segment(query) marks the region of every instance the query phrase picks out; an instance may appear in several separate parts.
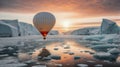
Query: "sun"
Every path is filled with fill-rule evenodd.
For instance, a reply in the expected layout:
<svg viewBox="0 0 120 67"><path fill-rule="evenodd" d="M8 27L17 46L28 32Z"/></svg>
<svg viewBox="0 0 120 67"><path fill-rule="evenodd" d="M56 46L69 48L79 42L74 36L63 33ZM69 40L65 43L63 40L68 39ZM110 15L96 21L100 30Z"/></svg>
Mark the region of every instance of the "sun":
<svg viewBox="0 0 120 67"><path fill-rule="evenodd" d="M69 28L70 26L70 21L63 21L63 27L65 28Z"/></svg>

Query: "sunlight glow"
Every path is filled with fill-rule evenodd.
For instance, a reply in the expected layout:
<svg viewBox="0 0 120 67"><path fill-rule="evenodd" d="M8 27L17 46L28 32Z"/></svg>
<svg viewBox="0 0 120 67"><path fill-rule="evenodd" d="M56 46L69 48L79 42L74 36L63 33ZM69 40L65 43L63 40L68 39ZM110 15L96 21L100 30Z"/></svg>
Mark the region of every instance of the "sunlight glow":
<svg viewBox="0 0 120 67"><path fill-rule="evenodd" d="M64 29L65 28L69 28L71 24L70 25L70 21L64 21L63 24Z"/></svg>

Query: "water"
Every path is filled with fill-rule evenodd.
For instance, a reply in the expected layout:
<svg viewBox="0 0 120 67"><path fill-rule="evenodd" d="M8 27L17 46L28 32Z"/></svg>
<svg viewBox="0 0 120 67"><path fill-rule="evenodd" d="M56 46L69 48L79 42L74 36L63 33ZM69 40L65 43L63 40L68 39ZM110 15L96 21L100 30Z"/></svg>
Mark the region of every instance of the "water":
<svg viewBox="0 0 120 67"><path fill-rule="evenodd" d="M56 55L61 56L61 59L59 60L53 60L55 59L50 60L48 64L47 63L48 67L50 66L50 63L61 64L63 65L63 67L69 66L70 67L76 66L76 63L80 62L84 62L88 60L94 60L94 59L90 53L88 52L95 52L95 51L89 48L83 47L85 46L80 45L77 43L73 41L66 41L62 42L55 42L54 44L54 42L50 44L47 44L46 49L48 49L52 55ZM32 57L34 57L34 58L38 56L39 52L39 50L42 50L40 49L36 50L33 54ZM73 58L77 56L81 57L79 58L81 59L75 59ZM54 50L54 48L58 48L58 50ZM70 52L75 53L71 55L70 53L72 53ZM54 64L51 66L56 66ZM67 47L69 48L64 48Z"/></svg>
<svg viewBox="0 0 120 67"><path fill-rule="evenodd" d="M24 41L23 42L19 44L22 44L17 46L19 46L18 55L13 57L17 58L17 59L19 63L23 63L27 64L27 67L31 67L37 65L46 65L48 67L78 67L79 64L86 64L90 67L93 67L98 64L103 65L103 67L120 67L120 64L119 63L111 62L109 64L109 61L102 61L94 58L93 55L93 54L97 52L96 51L89 48L90 47L86 47L82 44L79 43L81 42L77 42L79 37L78 36L77 41L74 39L69 38L63 39L62 37L60 38L55 37L57 39L50 39L52 38L54 37L52 37L49 39L44 41L42 39L38 40L40 39L32 40L33 39ZM42 48L42 47L46 47L46 49L48 49L50 51L51 55L55 55L56 57L56 55L62 57L59 59L53 59L45 61L43 60L38 59L38 55L40 52ZM3 59L7 57L9 56L7 56L3 58L1 59ZM119 61L119 57L118 60L116 61Z"/></svg>
<svg viewBox="0 0 120 67"><path fill-rule="evenodd" d="M36 58L38 58L38 54L39 54L42 48L36 47L32 53L31 54L31 55L27 53L23 53L19 54L19 59L23 60L22 61L29 60L33 60L36 62L33 64L29 65L29 67L31 66L40 64L41 65L46 65L48 67L62 67L60 66L65 67L77 67L78 64L86 64L90 67L93 67L98 64L104 65L106 67L116 66L117 67L118 64L114 63L113 65L111 62L111 64L107 62L105 62L98 60L93 57L93 54L97 52L89 48L84 46L85 45L80 45L82 44L75 42L77 41L71 40L65 40L63 41L53 41L55 42L51 41L41 42L37 41L42 44L45 43L43 47L47 47L45 48L50 51L51 55L55 55L56 57L56 55L61 57L60 59L56 60L57 59L52 59L48 61L42 61L38 59ZM76 59L75 58L75 57L80 57Z"/></svg>

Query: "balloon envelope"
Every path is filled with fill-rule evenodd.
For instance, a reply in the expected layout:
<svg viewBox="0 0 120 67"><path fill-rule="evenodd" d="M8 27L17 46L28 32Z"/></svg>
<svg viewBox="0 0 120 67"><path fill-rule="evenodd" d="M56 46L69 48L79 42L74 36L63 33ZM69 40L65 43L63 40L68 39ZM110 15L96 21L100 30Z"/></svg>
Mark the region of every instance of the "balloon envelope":
<svg viewBox="0 0 120 67"><path fill-rule="evenodd" d="M48 12L41 12L39 13L38 13L34 16L33 21L33 23L40 33L43 35L43 36L45 40L48 33L53 27L55 24L55 22L56 20L54 15Z"/></svg>

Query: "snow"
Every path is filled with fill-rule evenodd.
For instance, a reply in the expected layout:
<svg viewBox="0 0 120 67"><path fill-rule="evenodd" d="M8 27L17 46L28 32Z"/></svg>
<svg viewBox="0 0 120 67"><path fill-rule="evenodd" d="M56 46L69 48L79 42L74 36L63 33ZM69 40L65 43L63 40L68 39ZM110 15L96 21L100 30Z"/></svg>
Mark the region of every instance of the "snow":
<svg viewBox="0 0 120 67"><path fill-rule="evenodd" d="M23 67L27 66L27 64L21 63L19 63L18 59L14 57L9 57L5 58L1 60L0 61L0 67Z"/></svg>
<svg viewBox="0 0 120 67"><path fill-rule="evenodd" d="M89 60L86 62L91 63L95 63L95 61Z"/></svg>
<svg viewBox="0 0 120 67"><path fill-rule="evenodd" d="M103 52L97 52L97 53L93 55L96 59L102 60L104 60L102 61L107 60L111 62L116 61L116 60L118 56L119 55L114 55L109 53Z"/></svg>
<svg viewBox="0 0 120 67"><path fill-rule="evenodd" d="M2 44L2 47L7 45L15 45L22 46L26 47L27 50L28 46L30 49L33 45L36 46L40 46L37 48L41 48L43 45L44 47L43 42L50 41L51 42L56 41L57 38L59 42L60 42L66 39L70 39L72 38L78 40L78 42L81 41L81 42L86 40L88 38L96 38L91 40L93 41L89 41L90 47L93 48L98 49L102 49L103 51L103 47L105 49L111 48L110 49L109 52L108 50L108 54L110 54L110 56L110 57L108 57L109 55L106 54L105 55L100 53L100 54L97 54L97 56L99 55L100 57L100 59L106 57L104 58L111 58L112 56L112 54L109 53L112 52L110 50L112 50L113 50L114 47L114 50L113 52L115 51L116 53L115 49L117 49L118 52L118 50L119 44L114 44L116 43L110 44L106 42L104 44L104 40L108 41L108 40L113 38L116 39L114 38L119 38L118 36L120 35L115 35L109 34L111 35L97 35L83 36L78 36L72 35L66 36L68 35L61 35L63 36L58 35L54 37L55 36L51 36L49 35L47 40L45 41L42 39L40 38L42 37L37 35L33 36L18 37L8 38L0 38L0 47ZM56 55L52 57L51 55L51 58L57 60L55 59L60 60L61 58L61 57L57 55L56 57ZM14 49L12 47L8 47L9 51L10 50ZM69 49L65 49L63 48L63 51L60 51L63 52L64 50L68 50ZM65 44L65 45L69 45L70 47L70 44ZM73 56L75 57L73 58L77 58L77 56ZM100 41L100 44L95 44L98 43L99 43ZM28 55L23 55L26 56L28 57ZM53 48L57 48L59 47L55 47ZM71 46L69 50L72 48ZM28 60L30 58L29 56ZM64 45L60 45L63 46L64 46ZM3 50L2 48L0 49ZM105 60L107 59L102 59ZM93 44L94 42L94 46ZM31 48L30 50L32 50ZM97 51L95 52L97 53ZM76 53L74 54L76 55ZM49 59L48 57L47 59ZM101 38L102 37L104 38ZM23 58L24 60L24 57Z"/></svg>
<svg viewBox="0 0 120 67"><path fill-rule="evenodd" d="M102 64L99 64L95 65L95 67L103 67L103 65Z"/></svg>
<svg viewBox="0 0 120 67"><path fill-rule="evenodd" d="M103 57L108 57L112 54L109 53L101 52L94 54L94 56Z"/></svg>
<svg viewBox="0 0 120 67"><path fill-rule="evenodd" d="M74 52L69 52L68 51L69 55L74 55Z"/></svg>
<svg viewBox="0 0 120 67"><path fill-rule="evenodd" d="M1 56L0 54L0 58L3 57L8 57L10 55L6 54L2 54Z"/></svg>
<svg viewBox="0 0 120 67"><path fill-rule="evenodd" d="M119 45L111 44L105 44L101 45L96 45L90 46L91 48L97 51L106 51L106 50L111 48L115 48L119 47Z"/></svg>
<svg viewBox="0 0 120 67"><path fill-rule="evenodd" d="M62 46L65 48L63 49L69 49L71 47L67 44Z"/></svg>
<svg viewBox="0 0 120 67"><path fill-rule="evenodd" d="M37 63L33 60L27 60L29 61L24 61L24 63L28 64L32 64Z"/></svg>
<svg viewBox="0 0 120 67"><path fill-rule="evenodd" d="M101 52L97 52L99 53L95 53L93 56L97 59L102 60L110 60L112 58L110 53Z"/></svg>
<svg viewBox="0 0 120 67"><path fill-rule="evenodd" d="M120 52L120 50L116 48L113 48L109 50L108 53L115 54L119 54Z"/></svg>
<svg viewBox="0 0 120 67"><path fill-rule="evenodd" d="M19 22L19 26L20 34L21 36L30 35L39 35L40 34L38 30L33 26L30 24L23 22Z"/></svg>
<svg viewBox="0 0 120 67"><path fill-rule="evenodd" d="M15 64L10 64L0 65L0 67L26 67L28 65L23 63L22 63L19 63Z"/></svg>
<svg viewBox="0 0 120 67"><path fill-rule="evenodd" d="M110 34L108 35L104 35L105 38L101 40L102 42L115 43L120 43L120 35L114 34Z"/></svg>
<svg viewBox="0 0 120 67"><path fill-rule="evenodd" d="M54 50L58 50L59 48L58 47L54 47Z"/></svg>
<svg viewBox="0 0 120 67"><path fill-rule="evenodd" d="M61 64L55 64L55 66L60 67L64 66Z"/></svg>
<svg viewBox="0 0 120 67"><path fill-rule="evenodd" d="M34 67L48 67L45 65L34 65L36 66L31 66Z"/></svg>
<svg viewBox="0 0 120 67"><path fill-rule="evenodd" d="M103 39L105 37L102 35L92 35L91 36L87 36L83 39L85 40L94 41L99 41Z"/></svg>
<svg viewBox="0 0 120 67"><path fill-rule="evenodd" d="M88 67L88 65L86 64L77 64L78 67Z"/></svg>

